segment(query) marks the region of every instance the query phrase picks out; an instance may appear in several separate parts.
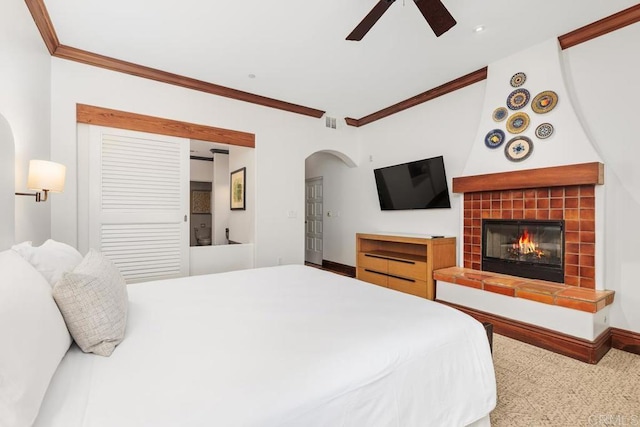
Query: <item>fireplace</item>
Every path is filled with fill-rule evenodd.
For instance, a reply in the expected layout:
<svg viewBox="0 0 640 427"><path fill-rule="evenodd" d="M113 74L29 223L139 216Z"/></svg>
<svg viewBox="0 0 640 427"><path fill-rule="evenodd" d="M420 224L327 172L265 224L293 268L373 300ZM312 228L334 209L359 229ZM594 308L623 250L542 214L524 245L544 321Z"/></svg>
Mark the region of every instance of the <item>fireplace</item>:
<svg viewBox="0 0 640 427"><path fill-rule="evenodd" d="M523 220L483 219L482 224L482 270L529 278L545 280L564 283L564 220Z"/></svg>

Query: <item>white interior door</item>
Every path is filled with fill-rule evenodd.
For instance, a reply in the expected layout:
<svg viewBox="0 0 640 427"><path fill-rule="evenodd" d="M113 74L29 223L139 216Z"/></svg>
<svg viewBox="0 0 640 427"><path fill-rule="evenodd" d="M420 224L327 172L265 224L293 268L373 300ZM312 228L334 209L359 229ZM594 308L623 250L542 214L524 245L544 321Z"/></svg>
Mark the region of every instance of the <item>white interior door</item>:
<svg viewBox="0 0 640 427"><path fill-rule="evenodd" d="M305 183L305 261L319 265L322 265L323 255L323 184L322 177L307 179Z"/></svg>
<svg viewBox="0 0 640 427"><path fill-rule="evenodd" d="M90 126L89 215L89 245L100 250L115 263L128 283L189 275L189 139L94 126Z"/></svg>

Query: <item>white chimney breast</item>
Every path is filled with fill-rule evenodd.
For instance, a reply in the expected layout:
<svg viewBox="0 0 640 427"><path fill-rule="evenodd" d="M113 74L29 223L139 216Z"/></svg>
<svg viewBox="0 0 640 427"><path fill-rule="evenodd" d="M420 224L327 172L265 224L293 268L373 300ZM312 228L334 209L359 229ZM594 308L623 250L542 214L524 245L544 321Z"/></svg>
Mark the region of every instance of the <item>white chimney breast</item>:
<svg viewBox="0 0 640 427"><path fill-rule="evenodd" d="M561 47L555 38L493 63L489 65L484 103L479 127L468 159L463 172L463 176L591 162L602 162L601 158L590 141L573 108L564 78L561 59ZM505 157L504 148L510 140L517 136L527 136L534 144L533 154L521 162L513 162ZM526 88L530 94L530 99L526 106L518 110L509 110L508 118L500 122L495 122L492 117L494 110L499 107L507 107L507 99L512 90ZM553 91L559 96L555 109L543 114L535 113L531 106L536 95L544 91ZM507 122L513 113L524 112L530 117L530 123L526 130L518 135L507 132ZM489 148L484 144L485 137L492 129L501 129L505 134L504 142L497 148ZM535 134L536 127L544 123L550 123L554 128L554 133L548 139L538 139ZM526 73L526 82L517 88L510 86L511 77L518 72Z"/></svg>

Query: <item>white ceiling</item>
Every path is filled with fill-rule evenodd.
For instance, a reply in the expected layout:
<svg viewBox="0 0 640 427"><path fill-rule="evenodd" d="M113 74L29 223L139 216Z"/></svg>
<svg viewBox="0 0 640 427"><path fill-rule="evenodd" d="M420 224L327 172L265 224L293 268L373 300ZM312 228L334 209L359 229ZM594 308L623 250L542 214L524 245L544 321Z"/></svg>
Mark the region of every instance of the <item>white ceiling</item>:
<svg viewBox="0 0 640 427"><path fill-rule="evenodd" d="M636 4L630 0L445 0L445 5L457 21L457 25L439 38L435 37L412 0L396 0L361 42L346 41L345 37L375 5L378 0L284 0L276 1L254 0L173 0L44 0L61 44L209 82L326 111L331 116L360 118L483 67L494 61L538 43L564 34ZM480 24L486 27L483 33L474 33L473 29Z"/></svg>

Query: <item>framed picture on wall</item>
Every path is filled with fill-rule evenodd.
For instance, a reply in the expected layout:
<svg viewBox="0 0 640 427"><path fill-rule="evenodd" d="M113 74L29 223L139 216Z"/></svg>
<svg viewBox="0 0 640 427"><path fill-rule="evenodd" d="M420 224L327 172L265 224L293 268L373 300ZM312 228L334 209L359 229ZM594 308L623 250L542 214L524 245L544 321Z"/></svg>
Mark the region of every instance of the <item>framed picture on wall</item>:
<svg viewBox="0 0 640 427"><path fill-rule="evenodd" d="M245 198L246 194L246 168L242 168L235 171L231 172L230 177L230 210L245 210L246 208Z"/></svg>
<svg viewBox="0 0 640 427"><path fill-rule="evenodd" d="M191 193L191 214L211 214L211 191L204 191L193 190Z"/></svg>

